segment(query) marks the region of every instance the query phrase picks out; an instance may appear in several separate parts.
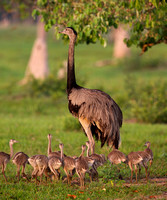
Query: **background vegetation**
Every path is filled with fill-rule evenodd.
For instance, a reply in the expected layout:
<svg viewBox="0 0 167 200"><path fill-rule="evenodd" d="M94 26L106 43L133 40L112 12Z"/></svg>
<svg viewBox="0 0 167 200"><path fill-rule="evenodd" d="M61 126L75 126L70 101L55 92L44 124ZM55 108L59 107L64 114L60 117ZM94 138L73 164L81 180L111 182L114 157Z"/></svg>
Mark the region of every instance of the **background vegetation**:
<svg viewBox="0 0 167 200"><path fill-rule="evenodd" d="M56 41L51 31L48 36L48 45L49 65L51 70L51 74L45 82L33 80L28 86L20 86L19 82L23 77L35 35L35 27L30 27L22 25L21 27L10 27L6 29L0 29L0 55L1 59L0 64L0 151L9 152L9 147L8 143L11 138L17 139L20 143L14 145L14 152L23 151L30 156L37 154L46 154L47 150L47 134L51 133L53 136L52 148L57 150L59 142L63 142L65 147L64 152L69 155L79 155L81 151L81 147L87 140L80 127L77 120L72 117L67 108L67 98L65 92L66 80L57 81L57 72L62 66L63 61L67 59L68 46L61 42ZM124 118L123 126L121 129L121 145L120 150L126 154L132 151L143 150L143 145L146 141L150 141L154 156L154 160L150 178L166 178L167 160L167 127L165 123L167 122L167 65L166 55L167 47L161 44L151 49L143 55L139 57L140 51L133 49L131 57L119 62L112 59L113 45L108 45L105 49L98 43L93 45L78 45L76 48L76 75L78 83L85 87L102 89L113 97L123 110ZM9 181L8 184L4 183L3 175L0 175L0 199L64 199L68 198L89 199L114 199L118 198L125 199L135 199L153 198L157 196L162 196L165 200L166 183L159 184L150 180L147 184L143 179L139 185L124 185L129 182L130 169L124 165L119 166L120 170L108 163L99 169L99 182L89 183L87 178L85 191L80 191L79 186L75 185L69 186L65 183L49 183L38 186L33 183L28 183L24 180L16 183L15 173L16 167L10 162L7 167L6 174ZM101 150L100 144L96 142L96 153L103 153L107 156L111 149L106 146ZM97 67L97 61L111 59L112 62L102 67ZM31 166L27 166L26 173L30 174L32 169ZM143 170L142 170L142 178L146 177ZM123 180L118 179L121 173Z"/></svg>

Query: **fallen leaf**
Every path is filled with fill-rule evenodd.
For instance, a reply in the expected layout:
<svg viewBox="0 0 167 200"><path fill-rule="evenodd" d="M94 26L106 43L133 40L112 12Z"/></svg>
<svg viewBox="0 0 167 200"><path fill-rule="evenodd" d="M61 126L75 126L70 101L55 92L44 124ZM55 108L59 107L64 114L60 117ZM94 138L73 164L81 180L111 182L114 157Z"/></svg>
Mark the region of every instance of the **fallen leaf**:
<svg viewBox="0 0 167 200"><path fill-rule="evenodd" d="M69 194L67 196L71 198L72 199L74 199L78 196Z"/></svg>
<svg viewBox="0 0 167 200"><path fill-rule="evenodd" d="M138 193L138 190L134 190L133 192Z"/></svg>
<svg viewBox="0 0 167 200"><path fill-rule="evenodd" d="M80 195L81 194L85 193L83 191L79 191Z"/></svg>
<svg viewBox="0 0 167 200"><path fill-rule="evenodd" d="M149 199L156 198L156 196L152 195L148 197L151 198Z"/></svg>
<svg viewBox="0 0 167 200"><path fill-rule="evenodd" d="M111 186L114 186L114 184L112 180L111 182Z"/></svg>

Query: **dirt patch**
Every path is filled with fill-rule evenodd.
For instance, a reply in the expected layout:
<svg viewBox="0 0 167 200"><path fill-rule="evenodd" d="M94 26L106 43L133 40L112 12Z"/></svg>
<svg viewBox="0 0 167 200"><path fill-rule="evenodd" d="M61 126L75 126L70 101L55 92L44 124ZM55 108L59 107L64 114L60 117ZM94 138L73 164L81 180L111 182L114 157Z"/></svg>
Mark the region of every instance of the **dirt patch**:
<svg viewBox="0 0 167 200"><path fill-rule="evenodd" d="M146 179L140 179L138 183L137 182L136 184L134 179L132 183L130 183L129 179L126 183L122 184L126 186L136 185L140 185L138 186L149 183L155 184L156 183L158 185L167 185L167 178L163 178L165 177L161 178L150 178L147 183Z"/></svg>

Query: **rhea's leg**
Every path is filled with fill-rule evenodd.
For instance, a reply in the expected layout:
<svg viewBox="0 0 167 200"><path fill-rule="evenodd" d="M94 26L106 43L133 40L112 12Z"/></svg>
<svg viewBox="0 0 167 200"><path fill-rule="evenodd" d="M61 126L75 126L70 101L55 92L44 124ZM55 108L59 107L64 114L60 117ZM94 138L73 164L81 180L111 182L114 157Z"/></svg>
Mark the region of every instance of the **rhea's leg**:
<svg viewBox="0 0 167 200"><path fill-rule="evenodd" d="M20 165L18 165L17 168L17 175L18 181L19 183L20 175Z"/></svg>
<svg viewBox="0 0 167 200"><path fill-rule="evenodd" d="M147 172L148 167L146 163L143 163L143 165L145 169L146 177L147 182L148 181L148 177Z"/></svg>
<svg viewBox="0 0 167 200"><path fill-rule="evenodd" d="M85 174L82 174L81 172L81 189L84 189L85 183L84 185Z"/></svg>
<svg viewBox="0 0 167 200"><path fill-rule="evenodd" d="M67 176L67 180L69 185L71 185L71 178L69 173L67 169L64 168L64 170Z"/></svg>
<svg viewBox="0 0 167 200"><path fill-rule="evenodd" d="M33 171L34 173L33 172L33 177L35 177L35 180L36 184L39 182L37 178L37 176L39 172L39 170L37 169Z"/></svg>
<svg viewBox="0 0 167 200"><path fill-rule="evenodd" d="M133 168L131 163L129 162L128 164L130 168L131 172L130 182L132 183L133 172Z"/></svg>
<svg viewBox="0 0 167 200"><path fill-rule="evenodd" d="M93 164L92 169L92 174L94 178L94 174L97 179L98 182L98 175L97 168L96 164Z"/></svg>
<svg viewBox="0 0 167 200"><path fill-rule="evenodd" d="M6 182L7 182L7 179L5 175L5 169L6 167L3 163L2 165L2 173L4 177Z"/></svg>
<svg viewBox="0 0 167 200"><path fill-rule="evenodd" d="M151 168L153 160L151 160L149 161L150 165L148 172L148 176L150 176Z"/></svg>
<svg viewBox="0 0 167 200"><path fill-rule="evenodd" d="M57 171L56 171L52 165L49 165L49 167L51 171L54 175L57 181L59 179L59 175Z"/></svg>
<svg viewBox="0 0 167 200"><path fill-rule="evenodd" d="M26 164L23 164L22 169L22 176L24 179L25 177L28 182L29 180L26 174L25 173L25 168Z"/></svg>
<svg viewBox="0 0 167 200"><path fill-rule="evenodd" d="M95 143L92 135L91 128L90 129L91 125L90 121L85 118L83 119L84 118L79 118L79 120L83 128L84 129L90 143L91 154L94 154L95 147Z"/></svg>
<svg viewBox="0 0 167 200"><path fill-rule="evenodd" d="M134 165L135 167L136 180L136 184L137 182L137 165Z"/></svg>
<svg viewBox="0 0 167 200"><path fill-rule="evenodd" d="M92 183L92 175L91 171L87 172L89 173L90 183Z"/></svg>
<svg viewBox="0 0 167 200"><path fill-rule="evenodd" d="M142 165L138 164L139 168L139 180L140 178L141 170L141 166Z"/></svg>

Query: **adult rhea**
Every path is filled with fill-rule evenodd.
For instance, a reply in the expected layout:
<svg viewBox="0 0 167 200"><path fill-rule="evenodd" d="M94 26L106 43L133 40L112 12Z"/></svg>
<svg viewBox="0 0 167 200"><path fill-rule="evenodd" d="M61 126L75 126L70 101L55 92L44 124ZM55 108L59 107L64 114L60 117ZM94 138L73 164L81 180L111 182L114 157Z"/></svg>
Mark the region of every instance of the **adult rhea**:
<svg viewBox="0 0 167 200"><path fill-rule="evenodd" d="M69 47L68 55L67 74L67 84L68 104L69 110L73 116L77 117L85 132L87 136L90 143L91 150L91 154L95 153L94 152L95 144L93 137L94 135L96 139L101 141L101 148L106 142L108 146L113 145L117 150L119 146L120 136L120 132L119 130L122 125L122 118L123 118L121 109L119 107L116 103L109 95L102 91L95 89L90 89L84 88L80 86L76 83L75 73L74 58L74 51L75 43L77 36L76 32L72 27L67 27L60 33L68 35L70 40Z"/></svg>

